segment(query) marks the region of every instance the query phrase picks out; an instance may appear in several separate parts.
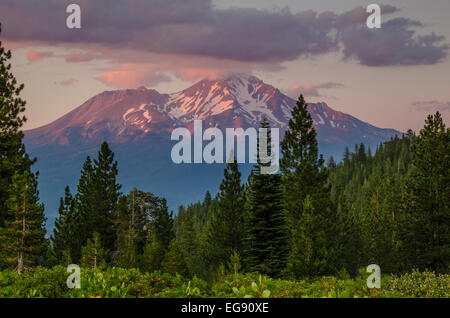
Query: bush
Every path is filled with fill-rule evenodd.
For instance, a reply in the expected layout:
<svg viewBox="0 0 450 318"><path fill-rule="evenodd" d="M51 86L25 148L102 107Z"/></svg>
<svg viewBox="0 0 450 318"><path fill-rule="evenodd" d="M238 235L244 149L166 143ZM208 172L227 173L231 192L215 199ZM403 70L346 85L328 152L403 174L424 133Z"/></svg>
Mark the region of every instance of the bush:
<svg viewBox="0 0 450 318"><path fill-rule="evenodd" d="M51 269L40 267L29 269L20 275L11 269L0 272L0 297L13 298L43 297L48 298L96 298L100 297L117 298L133 297L146 298L180 298L197 297L241 298L245 297L302 298L341 297L345 298L382 297L405 297L450 298L450 275L446 274L437 275L432 272L424 272L414 271L398 277L391 277L384 275L382 279L381 289L368 289L366 285L366 277L364 271L357 278L325 276L309 282L274 279L254 273L242 274L231 274L222 278L211 285L196 277L189 280L178 274L171 274L159 272L143 273L136 269L108 268L102 271L98 269L81 269L81 289L69 289L66 285L68 274L65 267L57 266Z"/></svg>
<svg viewBox="0 0 450 318"><path fill-rule="evenodd" d="M426 298L450 298L450 274L443 274L437 275L433 272L426 271L422 272L415 270L411 273L408 273L396 278L393 278L388 284L386 294L387 297L403 297Z"/></svg>

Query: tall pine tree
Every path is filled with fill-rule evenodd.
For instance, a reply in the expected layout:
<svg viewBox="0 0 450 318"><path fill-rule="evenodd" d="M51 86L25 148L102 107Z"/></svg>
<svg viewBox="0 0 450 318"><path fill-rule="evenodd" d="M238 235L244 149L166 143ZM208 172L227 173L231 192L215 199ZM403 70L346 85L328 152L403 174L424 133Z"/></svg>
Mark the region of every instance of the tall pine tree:
<svg viewBox="0 0 450 318"><path fill-rule="evenodd" d="M64 198L60 198L60 205L58 211L59 214L57 219L55 221L53 233L51 237L52 248L54 256L59 264L67 264L67 258L70 257L71 259L71 253L70 253L73 243L72 239L74 234L74 227L73 229L74 221L74 199L72 195L68 186L66 186Z"/></svg>
<svg viewBox="0 0 450 318"><path fill-rule="evenodd" d="M118 200L120 195L120 190L121 186L115 181L118 173L117 163L114 159L114 154L105 141L101 146L98 157L94 162L94 177L92 180L92 193L95 204L94 210L91 210L88 216L88 222L91 228L91 231L99 233L103 247L108 250L113 250L116 239L116 232L114 228L114 220L116 217Z"/></svg>
<svg viewBox="0 0 450 318"><path fill-rule="evenodd" d="M116 231L114 227L114 223L117 218L117 207L120 194L121 185L117 183L116 179L118 172L117 163L114 159L114 154L105 141L101 146L97 159L95 159L93 163L89 155L84 163L75 197L75 206L74 225L75 231L73 239L76 243L72 252L72 259L76 262L81 258L81 246L84 246L89 238L91 238L94 232L98 233L103 247L109 251L113 251L116 240ZM110 261L110 255L107 255L107 261Z"/></svg>
<svg viewBox="0 0 450 318"><path fill-rule="evenodd" d="M218 208L209 220L206 231L206 242L205 256L209 265L216 268L221 264L225 265L234 251L242 255L244 245L245 231L244 189L241 183L241 174L238 169L238 163L227 163L227 167L224 171L224 178L220 186L220 191L218 195L219 204Z"/></svg>
<svg viewBox="0 0 450 318"><path fill-rule="evenodd" d="M423 128L412 146L412 171L408 183L407 209L404 224L406 229L404 240L406 252L409 259L410 266L421 269L428 268L438 272L448 271L450 263L450 180L450 130L445 127L441 114L438 112L434 115L429 115Z"/></svg>
<svg viewBox="0 0 450 318"><path fill-rule="evenodd" d="M282 204L281 178L281 174L261 174L261 167L269 165L262 162L259 150L261 139L258 137L258 163L255 165L249 178L249 184L246 197L246 205L248 212L245 264L248 271L256 271L274 277L280 276L286 266L286 261L288 252L288 248L286 220ZM273 155L273 152L279 150L272 147L270 132L269 122L264 118L261 127L267 129L267 136L263 136L265 145L267 145L267 152L268 156Z"/></svg>
<svg viewBox="0 0 450 318"><path fill-rule="evenodd" d="M290 230L290 244L292 249L288 262L291 273L297 278L326 274L332 271L334 263L334 244L336 236L335 226L336 220L334 210L331 205L330 194L330 189L327 183L328 174L322 156L319 157L317 140L312 118L307 109L307 105L302 94L292 112L292 117L289 122L289 127L281 144L282 156L280 163L282 175L283 203L286 211L288 223Z"/></svg>
<svg viewBox="0 0 450 318"><path fill-rule="evenodd" d="M0 40L0 228L4 227L6 221L13 221L9 216L7 204L10 186L12 182L12 178L16 172L21 174L26 171L30 172L30 168L36 159L30 159L25 150L25 147L22 141L24 136L21 130L22 125L26 122L26 118L23 114L25 110L26 102L20 98L20 94L24 87L24 84L18 84L14 76L11 72L11 65L9 61L11 58L11 51L5 50ZM1 23L0 25L0 34L1 32Z"/></svg>

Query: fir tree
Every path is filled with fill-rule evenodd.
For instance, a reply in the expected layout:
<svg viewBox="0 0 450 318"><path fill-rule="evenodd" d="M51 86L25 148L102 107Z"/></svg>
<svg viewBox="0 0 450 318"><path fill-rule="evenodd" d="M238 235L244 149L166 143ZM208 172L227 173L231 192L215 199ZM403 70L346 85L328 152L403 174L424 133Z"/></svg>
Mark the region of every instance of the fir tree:
<svg viewBox="0 0 450 318"><path fill-rule="evenodd" d="M181 249L186 265L191 273L195 272L198 264L197 260L198 244L196 235L194 227L194 222L192 213L190 209L187 210L181 228L178 245Z"/></svg>
<svg viewBox="0 0 450 318"><path fill-rule="evenodd" d="M161 265L165 255L169 247L164 246L162 242L158 240L156 233L152 232L150 235L149 239L145 245L142 257L141 268L144 271L152 273L153 272L161 269Z"/></svg>
<svg viewBox="0 0 450 318"><path fill-rule="evenodd" d="M20 98L20 94L24 87L24 84L18 84L14 76L11 72L11 65L9 62L11 58L11 51L5 50L0 41L0 228L4 227L6 221L15 221L9 218L10 214L8 212L7 201L9 197L9 190L12 182L12 178L16 172L22 174L26 171L30 172L30 168L36 159L30 159L25 150L25 147L22 141L24 136L21 130L22 125L26 122L26 118L23 114L25 110L26 102ZM0 25L0 34L1 32L1 23Z"/></svg>
<svg viewBox="0 0 450 318"><path fill-rule="evenodd" d="M184 258L182 252L175 239L173 239L170 244L168 251L165 255L162 261L161 266L161 270L166 273L175 274L177 273L185 277L189 277L189 271Z"/></svg>
<svg viewBox="0 0 450 318"><path fill-rule="evenodd" d="M327 240L325 229L322 225L322 221L314 206L309 194L308 193L302 205L303 209L301 216L291 230L292 240L291 244L292 248L288 261L288 272L292 274L295 278L306 278L310 279L328 272L330 266L328 256L329 251L327 249L326 238Z"/></svg>
<svg viewBox="0 0 450 318"><path fill-rule="evenodd" d="M338 268L344 269L353 276L357 276L359 268L362 266L362 249L361 228L360 219L356 212L356 209L350 207L347 197L342 188L338 188L336 208L338 221L337 226L338 234L336 238L337 244L337 254Z"/></svg>
<svg viewBox="0 0 450 318"><path fill-rule="evenodd" d="M238 169L238 165L235 161L234 163L228 163L227 167L224 171L224 178L220 186L220 191L218 195L218 208L209 221L206 236L206 257L210 265L217 266L220 264L224 265L234 251L241 254L243 250L245 233L244 189L241 183L241 175Z"/></svg>
<svg viewBox="0 0 450 318"><path fill-rule="evenodd" d="M449 228L450 220L450 159L450 131L445 126L441 115L438 111L434 116L429 115L423 128L412 146L412 160L413 168L411 176L408 181L407 214L405 220L405 225L408 229L406 233L405 241L408 257L412 266L422 269L428 268L438 272L448 271L450 262L450 232Z"/></svg>
<svg viewBox="0 0 450 318"><path fill-rule="evenodd" d="M307 109L307 105L302 94L292 112L292 117L289 122L289 127L281 144L282 156L280 163L282 174L283 204L285 208L291 236L291 246L292 250L289 260L292 274L320 275L330 273L333 267L333 246L336 234L336 216L331 206L330 195L330 190L327 184L328 174L322 156L319 157L317 140L312 118ZM302 246L309 246L314 253L310 255L297 249ZM310 227L316 231L315 235L306 227ZM297 266L305 266L305 268L294 268ZM308 201L308 207L303 205ZM313 219L304 219L311 216Z"/></svg>
<svg viewBox="0 0 450 318"><path fill-rule="evenodd" d="M57 262L60 263L65 264L67 260L68 255L73 243L72 240L74 232L73 225L74 227L74 199L72 195L68 186L66 186L64 198L60 198L60 205L58 211L58 217L55 221L53 233L51 240L53 252Z"/></svg>
<svg viewBox="0 0 450 318"><path fill-rule="evenodd" d="M98 157L94 162L94 176L92 180L92 194L94 202L94 209L89 212L88 221L91 230L99 233L103 247L109 250L113 250L116 237L115 238L114 222L121 186L116 181L118 171L117 167L118 163L114 159L114 154L111 150L105 141L101 146Z"/></svg>
<svg viewBox="0 0 450 318"><path fill-rule="evenodd" d="M135 194L136 190L133 190L129 195L120 197L118 205L117 218L115 224L117 231L116 251L113 257L114 261L118 264L119 267L126 268L134 268L137 264L136 236L135 227Z"/></svg>
<svg viewBox="0 0 450 318"><path fill-rule="evenodd" d="M245 264L248 271L256 271L274 277L279 276L286 266L287 251L287 230L285 216L282 204L281 177L279 174L261 174L261 167L267 164L261 162L260 156L258 152L258 164L255 165L249 178L249 184L247 194L247 205L248 215ZM264 143L267 145L268 155L273 155L273 151L278 151L272 148L269 125L268 121L265 118L262 123L262 128L268 129L268 138ZM258 138L258 149L261 141Z"/></svg>
<svg viewBox="0 0 450 318"><path fill-rule="evenodd" d="M151 221L151 231L155 233L158 241L167 249L170 243L174 237L172 212L170 213L168 212L167 201L163 198L158 198L156 202L156 206L151 210L149 214Z"/></svg>
<svg viewBox="0 0 450 318"><path fill-rule="evenodd" d="M174 234L172 213L168 212L167 204L165 199L157 197L151 193L141 193L142 197L141 205L141 217L144 223L140 224L147 234L147 238L144 245L141 266L145 271L152 272L161 268L162 261L169 248L170 242L175 238Z"/></svg>
<svg viewBox="0 0 450 318"><path fill-rule="evenodd" d="M97 232L105 249L113 252L116 239L116 231L114 227L114 223L117 218L117 208L118 200L121 195L119 191L121 186L115 181L118 173L117 166L117 161L114 161L114 154L110 149L107 143L103 142L97 158L93 163L89 155L85 160L79 181L77 192L75 196L75 208L74 223L75 233L73 237L74 242L74 247L72 250L72 257L76 263L81 257L81 246L85 245L88 238L92 238L92 233ZM110 261L109 254L106 261Z"/></svg>
<svg viewBox="0 0 450 318"><path fill-rule="evenodd" d="M13 177L9 193L9 198L7 201L9 216L2 231L1 242L2 250L6 255L8 262L17 264L17 269L18 273L22 273L26 264L31 264L36 263L36 259L45 245L45 223L44 208L43 204L39 204L39 200L37 190L37 182L34 176L27 172L22 174L16 173Z"/></svg>
<svg viewBox="0 0 450 318"><path fill-rule="evenodd" d="M74 247L71 251L71 255L74 262L79 262L81 258L81 248L86 244L87 240L90 236L93 225L90 224L90 214L96 212L93 212L95 208L95 201L93 195L94 192L92 179L94 178L94 173L91 158L88 156L84 162L75 197L75 214L73 220L73 225L74 231L71 239Z"/></svg>

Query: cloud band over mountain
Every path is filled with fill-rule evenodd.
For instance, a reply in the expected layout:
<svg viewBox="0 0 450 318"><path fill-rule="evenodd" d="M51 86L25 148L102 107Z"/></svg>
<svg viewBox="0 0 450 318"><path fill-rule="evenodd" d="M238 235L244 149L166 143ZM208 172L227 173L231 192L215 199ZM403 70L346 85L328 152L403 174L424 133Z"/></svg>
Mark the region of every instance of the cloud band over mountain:
<svg viewBox="0 0 450 318"><path fill-rule="evenodd" d="M399 65L421 65L438 63L447 56L448 46L445 37L433 33L424 35L417 34L424 25L419 21L401 17L393 17L385 22L387 16L398 13L400 9L389 5L382 6L383 24L381 29L369 30L365 24L368 14L362 6L340 14L329 11L318 13L311 10L294 13L288 8L269 11L255 8L239 8L217 9L211 0L135 0L123 1L115 0L77 1L82 11L82 26L81 30L66 29L66 7L72 1L58 0L31 1L27 0L4 0L0 5L0 19L4 24L3 36L9 41L18 42L36 41L42 44L59 44L70 48L87 50L66 56L66 62L83 62L95 59L105 59L113 62L116 67L113 72L133 64L145 64L142 69L147 69L149 74L156 74L149 82L168 79L161 72L178 70L180 78L201 78L206 74L223 73L226 69L217 69L217 60L228 62L232 72L245 66L251 68L280 67L280 63L303 57L314 56L342 50L344 59L354 59L363 65L373 67ZM161 66L155 59L161 59L161 54L171 61ZM107 78L115 74L106 74L102 79L114 87L114 82L107 82ZM193 58L203 59L192 62Z"/></svg>

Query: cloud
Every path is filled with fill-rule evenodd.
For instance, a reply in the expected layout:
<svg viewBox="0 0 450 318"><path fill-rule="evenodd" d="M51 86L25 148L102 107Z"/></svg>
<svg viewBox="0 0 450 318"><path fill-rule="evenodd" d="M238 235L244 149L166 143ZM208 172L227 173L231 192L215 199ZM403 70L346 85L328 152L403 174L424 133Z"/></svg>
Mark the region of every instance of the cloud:
<svg viewBox="0 0 450 318"><path fill-rule="evenodd" d="M368 14L365 7L360 6L355 8L340 15L338 19L338 23L342 26L358 24L366 24L367 16L368 18ZM401 11L397 7L390 5L380 5L382 15L386 15L395 13Z"/></svg>
<svg viewBox="0 0 450 318"><path fill-rule="evenodd" d="M412 103L413 109L417 111L435 112L438 111L442 112L446 111L450 111L450 101L444 102L433 100L431 101L417 101Z"/></svg>
<svg viewBox="0 0 450 318"><path fill-rule="evenodd" d="M296 99L301 93L305 96L312 97L328 97L321 94L318 90L325 89L341 88L345 86L341 83L331 82L324 82L316 84L306 83L302 85L296 83L292 84L290 88L287 91L288 96Z"/></svg>
<svg viewBox="0 0 450 318"><path fill-rule="evenodd" d="M382 24L382 29L371 29L359 24L351 25L344 27L340 31L340 37L344 47L343 53L345 59L355 58L363 65L375 67L375 66L416 65L424 65L435 64L442 61L447 57L449 45L444 42L446 37L437 35L433 33L426 35L417 35L413 28L422 28L423 24L418 21L404 18L395 18Z"/></svg>
<svg viewBox="0 0 450 318"><path fill-rule="evenodd" d="M246 63L234 61L220 60L214 58L176 55L131 53L126 56L130 58L127 63L121 63L123 56L114 54L108 57L114 66L97 69L100 72L104 72L105 74L95 78L110 87L117 88L134 87L145 85L150 87L161 82L167 82L171 80L167 70L171 70L171 74L183 80L193 82L204 78L215 79L230 74L228 73L239 72L251 73L251 67Z"/></svg>
<svg viewBox="0 0 450 318"><path fill-rule="evenodd" d="M77 83L77 80L73 78L70 78L68 79L56 82L56 84L57 84L64 86L69 86L75 83L76 81Z"/></svg>
<svg viewBox="0 0 450 318"><path fill-rule="evenodd" d="M141 85L145 85L152 86L158 83L163 82L167 82L171 80L169 76L161 71L157 70L159 69L153 65L131 64L125 64L115 68L107 70L107 74L97 77L96 79L102 82L106 85L110 87L116 88L125 87L137 87Z"/></svg>
<svg viewBox="0 0 450 318"><path fill-rule="evenodd" d="M34 50L29 50L27 53L27 58L29 62L33 62L38 61L47 57L51 57L55 55L51 52L41 52Z"/></svg>
<svg viewBox="0 0 450 318"><path fill-rule="evenodd" d="M88 62L93 60L98 57L98 55L88 52L74 51L76 52L72 52L64 57L67 63L68 62L73 63Z"/></svg>
<svg viewBox="0 0 450 318"><path fill-rule="evenodd" d="M135 1L101 0L92 1L82 0L77 1L82 11L82 28L78 30L67 29L65 25L67 1L43 0L38 3L25 0L4 0L0 6L0 16L4 23L4 36L9 39L22 40L38 39L47 43L98 44L117 49L125 47L149 52L203 56L243 61L282 61L294 59L302 55L326 53L338 49L337 40L328 33L332 30L335 14L320 14L310 11L293 14L288 8L271 12L257 9L234 9L220 10L214 9L211 0L155 0Z"/></svg>
<svg viewBox="0 0 450 318"><path fill-rule="evenodd" d="M102 59L111 63L112 67L98 79L109 85L131 82L117 78L121 71L127 77L132 69L143 81L167 80L167 73L191 80L196 79L203 74L212 78L227 71L221 64L227 64L231 69L244 66L247 71L280 68L283 62L341 51L344 60L353 60L368 67L421 65L439 63L447 57L449 47L444 37L435 33L425 34L419 33L424 26L423 22L401 17L388 18L393 14L399 14L400 9L389 5L381 6L383 17L382 29L369 30L365 24L368 14L362 5L339 15L330 11L320 13L310 10L293 13L289 8L266 10L251 8L216 9L212 0L78 0L81 10L82 28L78 30L66 28L66 7L72 1L64 0L3 0L0 4L0 19L3 23L3 37L12 43L37 41L42 45L57 45L74 50L64 57L67 62L78 63ZM157 73L153 74L157 62L165 67L156 67ZM193 60L208 61L206 66ZM142 64L142 71L138 67L133 64Z"/></svg>

